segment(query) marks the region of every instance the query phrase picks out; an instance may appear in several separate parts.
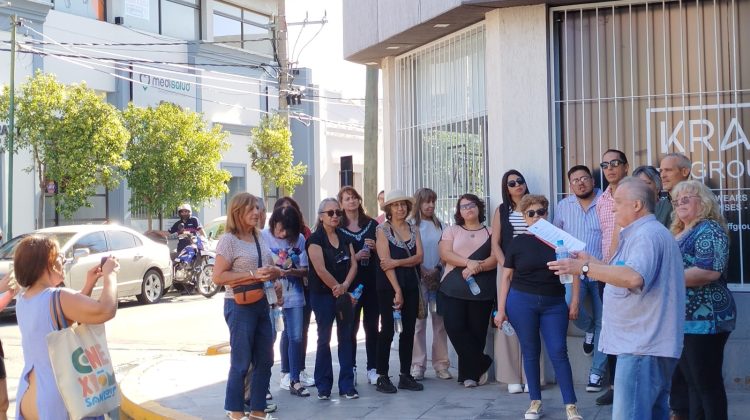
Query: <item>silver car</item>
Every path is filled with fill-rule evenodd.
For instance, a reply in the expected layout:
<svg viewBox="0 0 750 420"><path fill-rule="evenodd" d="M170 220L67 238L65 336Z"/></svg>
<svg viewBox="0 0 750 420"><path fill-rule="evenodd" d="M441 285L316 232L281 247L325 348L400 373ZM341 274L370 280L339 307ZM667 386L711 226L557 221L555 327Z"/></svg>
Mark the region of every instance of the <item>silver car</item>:
<svg viewBox="0 0 750 420"><path fill-rule="evenodd" d="M102 257L113 255L119 260L120 268L118 275L118 298L137 297L140 302L149 304L158 302L166 289L172 285L172 272L169 250L166 245L160 244L129 228L116 225L71 225L41 229L31 233L51 237L57 241L66 260L65 269L65 286L78 290L84 285L87 270L96 265L100 264ZM16 245L28 234L11 239L0 247L0 278L9 271ZM94 289L92 296L97 297L101 292L101 285ZM11 304L8 309L13 309Z"/></svg>

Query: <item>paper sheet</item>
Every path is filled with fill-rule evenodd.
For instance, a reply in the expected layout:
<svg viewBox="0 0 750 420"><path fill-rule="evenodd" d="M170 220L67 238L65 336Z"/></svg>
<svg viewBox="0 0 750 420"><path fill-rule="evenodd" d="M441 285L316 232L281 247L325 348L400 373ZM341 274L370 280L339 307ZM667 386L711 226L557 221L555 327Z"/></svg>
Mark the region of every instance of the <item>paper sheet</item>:
<svg viewBox="0 0 750 420"><path fill-rule="evenodd" d="M541 219L528 228L529 233L530 232L545 242L554 249L558 240L562 240L569 251L583 251L586 245L584 242L576 238L544 219Z"/></svg>

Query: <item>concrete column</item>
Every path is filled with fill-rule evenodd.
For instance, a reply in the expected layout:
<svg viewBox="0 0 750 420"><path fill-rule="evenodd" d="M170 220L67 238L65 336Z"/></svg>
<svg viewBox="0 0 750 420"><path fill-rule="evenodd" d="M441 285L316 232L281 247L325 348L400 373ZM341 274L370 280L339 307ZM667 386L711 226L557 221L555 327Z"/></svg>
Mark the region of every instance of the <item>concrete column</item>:
<svg viewBox="0 0 750 420"><path fill-rule="evenodd" d="M397 101L402 100L396 96L396 88L395 71L396 61L395 57L386 57L381 64L382 89L383 111L382 148L379 152L379 156L387 156L391 158L382 161L383 178L384 182L383 186L385 191L395 188L403 188L403 180L400 180L396 172L398 169L395 163L399 161L399 157L393 154L397 151L396 142L396 119Z"/></svg>

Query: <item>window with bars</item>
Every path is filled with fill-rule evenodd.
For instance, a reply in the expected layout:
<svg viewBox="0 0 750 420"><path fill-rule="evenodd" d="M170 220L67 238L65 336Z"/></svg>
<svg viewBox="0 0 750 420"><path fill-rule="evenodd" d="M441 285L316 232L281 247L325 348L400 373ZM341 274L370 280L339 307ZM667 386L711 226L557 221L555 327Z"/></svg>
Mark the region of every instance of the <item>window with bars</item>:
<svg viewBox="0 0 750 420"><path fill-rule="evenodd" d="M750 244L748 173L750 169L750 143L747 136L750 126L750 42L750 28L741 23L750 21L750 0L717 0L716 1L611 3L551 8L552 58L554 121L561 153L557 170L561 193L567 189L565 170L577 164L586 164L597 172L602 153L609 148L623 150L629 158L631 170L641 165L659 166L660 157L669 152L682 152L692 160L692 177L703 181L717 194L728 222L731 238L729 281L746 284L745 271L750 265L747 248Z"/></svg>
<svg viewBox="0 0 750 420"><path fill-rule="evenodd" d="M472 193L487 200L487 115L485 99L485 30L483 24L478 24L399 57L396 68L396 184L410 194L420 187L432 188L437 194L436 215L451 224L457 198L464 193Z"/></svg>

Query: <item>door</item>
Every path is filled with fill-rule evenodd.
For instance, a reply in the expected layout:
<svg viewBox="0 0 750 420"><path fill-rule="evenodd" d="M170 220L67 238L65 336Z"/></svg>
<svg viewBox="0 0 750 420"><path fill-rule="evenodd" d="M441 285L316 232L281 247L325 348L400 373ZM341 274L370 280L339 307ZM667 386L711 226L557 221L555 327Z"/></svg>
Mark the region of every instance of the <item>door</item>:
<svg viewBox="0 0 750 420"><path fill-rule="evenodd" d="M118 259L120 266L120 270L118 274L118 296L122 297L140 294L143 275L145 273L144 260L144 255L142 249L137 246L136 238L130 232L115 230L105 232L108 238L110 253Z"/></svg>
<svg viewBox="0 0 750 420"><path fill-rule="evenodd" d="M66 257L73 258L75 250L82 249L88 249L89 255L75 259L72 263L66 277L66 285L76 290L80 290L83 286L85 282L87 271L96 265L100 264L102 257L107 255L108 248L105 236L103 232L99 231L89 233L80 238L67 250ZM91 297L96 297L100 295L101 291L101 283L97 283L97 287L95 287Z"/></svg>

